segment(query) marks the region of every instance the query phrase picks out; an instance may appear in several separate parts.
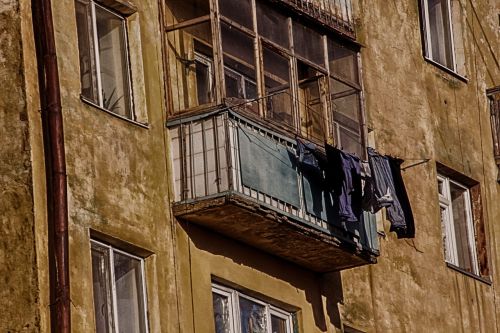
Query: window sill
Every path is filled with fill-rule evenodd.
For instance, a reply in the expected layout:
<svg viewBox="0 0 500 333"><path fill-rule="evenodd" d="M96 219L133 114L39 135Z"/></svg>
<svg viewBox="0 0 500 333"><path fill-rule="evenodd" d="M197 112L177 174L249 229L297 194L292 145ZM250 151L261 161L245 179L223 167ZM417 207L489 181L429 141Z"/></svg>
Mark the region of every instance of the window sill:
<svg viewBox="0 0 500 333"><path fill-rule="evenodd" d="M469 79L448 68L445 66L429 58L424 56L425 61L433 65L443 71L449 74L455 78L465 83L469 83Z"/></svg>
<svg viewBox="0 0 500 333"><path fill-rule="evenodd" d="M86 104L91 106L104 112L110 115L123 120L129 123L143 128L148 129L150 128L148 123L142 123L126 117L115 113L108 110L100 106L80 95L80 99Z"/></svg>
<svg viewBox="0 0 500 333"><path fill-rule="evenodd" d="M468 276L474 279L484 283L491 286L492 284L492 282L490 278L489 277L485 277L479 276L475 274L469 272L453 264L446 262L447 267L448 267L458 272Z"/></svg>

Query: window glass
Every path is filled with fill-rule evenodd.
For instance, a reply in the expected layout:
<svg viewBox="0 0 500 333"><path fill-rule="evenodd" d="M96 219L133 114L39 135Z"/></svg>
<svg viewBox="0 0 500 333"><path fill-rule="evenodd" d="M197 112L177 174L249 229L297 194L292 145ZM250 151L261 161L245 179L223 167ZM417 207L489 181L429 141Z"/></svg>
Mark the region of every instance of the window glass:
<svg viewBox="0 0 500 333"><path fill-rule="evenodd" d="M331 109L333 113L333 118L335 134L339 147L348 152L353 153L360 157L364 157L363 140L362 142L360 115L360 107L359 92L358 90L339 81L332 78L330 79L331 101Z"/></svg>
<svg viewBox="0 0 500 333"><path fill-rule="evenodd" d="M240 309L241 327L242 333L267 333L267 326L265 308L264 306L251 301L246 299L247 298L240 297L239 301Z"/></svg>
<svg viewBox="0 0 500 333"><path fill-rule="evenodd" d="M468 228L468 223L473 223L469 219L469 208L467 207L470 197L467 190L453 183L450 183L450 192L455 234L455 243L457 248L458 262L458 266L472 273L472 258L469 247L469 239L474 239L473 235L469 235Z"/></svg>
<svg viewBox="0 0 500 333"><path fill-rule="evenodd" d="M284 125L293 126L295 123L293 115L292 102L292 96L290 88L290 59L264 44L263 49L264 76L266 103L266 113L267 117L276 121Z"/></svg>
<svg viewBox="0 0 500 333"><path fill-rule="evenodd" d="M213 307L214 311L215 331L217 333L231 333L230 313L229 302L228 297L213 292Z"/></svg>
<svg viewBox="0 0 500 333"><path fill-rule="evenodd" d="M166 2L167 4L167 16L169 19L169 24L174 24L179 23L210 14L209 1L203 0L170 0Z"/></svg>
<svg viewBox="0 0 500 333"><path fill-rule="evenodd" d="M91 243L93 286L96 332L127 332L142 333L147 332L147 328L145 302L145 291L144 286L142 260L128 255L116 250L112 247L93 241Z"/></svg>
<svg viewBox="0 0 500 333"><path fill-rule="evenodd" d="M124 21L123 19L100 6L95 5L97 35L99 48L99 53L102 101L103 108L126 117L131 117L131 108L130 91L126 39Z"/></svg>
<svg viewBox="0 0 500 333"><path fill-rule="evenodd" d="M293 34L294 46L295 54L322 67L326 66L325 65L324 56L324 49L323 45L322 36L316 31L296 22L293 22Z"/></svg>
<svg viewBox="0 0 500 333"><path fill-rule="evenodd" d="M426 34L427 52L431 59L453 70L455 70L454 66L452 36L450 17L450 13L449 0L423 0L424 11L424 15L426 27ZM425 16L427 14L427 19Z"/></svg>
<svg viewBox="0 0 500 333"><path fill-rule="evenodd" d="M92 1L78 0L75 5L77 24L80 65L81 96L91 102L106 110L128 118L133 118L130 75L126 28L124 18Z"/></svg>
<svg viewBox="0 0 500 333"><path fill-rule="evenodd" d="M92 247L92 264L93 286L94 305L95 315L96 332L112 332L111 324L113 316L111 292L111 283L109 267L109 254L106 248L93 244Z"/></svg>
<svg viewBox="0 0 500 333"><path fill-rule="evenodd" d="M213 285L212 289L215 332L218 333L292 333L292 315L271 305L254 299L235 290L225 287Z"/></svg>
<svg viewBox="0 0 500 333"><path fill-rule="evenodd" d="M357 63L357 53L342 46L328 38L328 59L329 69L331 73L342 78L355 83L359 83Z"/></svg>
<svg viewBox="0 0 500 333"><path fill-rule="evenodd" d="M272 333L287 333L287 323L285 319L272 315L271 316L271 321Z"/></svg>
<svg viewBox="0 0 500 333"><path fill-rule="evenodd" d="M325 122L323 108L321 97L320 81L323 77L322 73L307 65L299 61L297 65L298 70L299 88L299 105L301 125L302 132L306 137L317 140L321 142L325 141Z"/></svg>
<svg viewBox="0 0 500 333"><path fill-rule="evenodd" d="M142 270L140 261L115 251L114 258L114 271L118 320L119 324L120 332L145 332L144 311L143 304L144 306L142 290Z"/></svg>
<svg viewBox="0 0 500 333"><path fill-rule="evenodd" d="M81 91L82 96L99 105L99 99L97 91L97 78L94 52L93 24L91 18L91 6L89 2L79 0L75 2L76 14L76 19L78 35L78 42L80 65Z"/></svg>
<svg viewBox="0 0 500 333"><path fill-rule="evenodd" d="M168 67L170 83L175 89L172 88L174 112L179 112L183 110L195 107L215 101L213 52L210 21L178 30L171 31L167 33L168 47L167 51L169 59Z"/></svg>
<svg viewBox="0 0 500 333"><path fill-rule="evenodd" d="M261 1L257 1L257 19L258 31L260 35L281 46L288 49L290 47L289 38L288 20L287 17L278 12L271 7Z"/></svg>
<svg viewBox="0 0 500 333"><path fill-rule="evenodd" d="M253 27L251 1L249 0L237 0L239 1L231 0L219 0L219 8L221 15L226 17L232 20L241 25L253 30Z"/></svg>
<svg viewBox="0 0 500 333"><path fill-rule="evenodd" d="M443 189L440 198L440 209L443 233L444 251L446 261L468 272L475 274L479 274L478 263L478 259L476 256L476 249L474 229L472 214L472 203L469 189L446 177L440 175L438 179L438 183Z"/></svg>
<svg viewBox="0 0 500 333"><path fill-rule="evenodd" d="M224 68L226 91L226 98L243 99L253 99L257 97L254 46L254 38L244 33L238 29L227 24L221 22L221 28Z"/></svg>

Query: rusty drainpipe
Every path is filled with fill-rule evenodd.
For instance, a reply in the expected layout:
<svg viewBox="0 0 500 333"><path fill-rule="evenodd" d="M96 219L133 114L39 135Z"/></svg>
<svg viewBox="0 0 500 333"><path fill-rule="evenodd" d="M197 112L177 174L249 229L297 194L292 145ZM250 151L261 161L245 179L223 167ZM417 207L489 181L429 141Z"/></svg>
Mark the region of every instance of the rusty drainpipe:
<svg viewBox="0 0 500 333"><path fill-rule="evenodd" d="M60 88L51 5L51 0L32 0L32 10L38 68L40 101L42 112L42 127L44 135L44 144L45 164L47 184L47 206L49 238L48 243L51 304L50 308L51 320L51 332L58 333L70 333L71 328L69 270L68 221L67 186L65 152Z"/></svg>

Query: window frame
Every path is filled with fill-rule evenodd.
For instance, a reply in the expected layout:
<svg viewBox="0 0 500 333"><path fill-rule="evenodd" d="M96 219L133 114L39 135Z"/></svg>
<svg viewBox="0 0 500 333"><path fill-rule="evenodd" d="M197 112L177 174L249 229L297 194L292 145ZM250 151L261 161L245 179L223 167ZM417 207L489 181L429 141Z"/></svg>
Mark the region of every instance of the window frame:
<svg viewBox="0 0 500 333"><path fill-rule="evenodd" d="M110 304L112 313L111 323L107 323L109 327L116 332L119 332L119 328L120 326L118 318L117 296L115 276L114 257L115 253L118 253L122 255L139 261L140 265L141 281L140 286L142 294L141 298L137 300L138 304L142 303L142 308L144 309L144 313L138 314L143 316L145 332L149 332L148 310L147 305L147 290L146 286L145 263L143 258L117 248L115 246L107 244L95 239L91 239L90 242L91 256L95 244L95 246L106 249L109 256L109 267L106 268L108 271L110 281L109 284L112 304ZM94 298L94 290L91 291ZM95 300L93 300L93 304L95 304Z"/></svg>
<svg viewBox="0 0 500 333"><path fill-rule="evenodd" d="M220 9L220 0L206 0L210 8L210 15L203 15L178 23L175 17L167 17L166 27L165 31L169 34L205 22L210 22L212 30L211 34L213 51L215 103L211 103L180 107L174 99L170 102L169 115L175 117L184 113L193 113L216 106L225 107L237 105L245 105L241 110L251 110L253 114L258 114L261 121L269 121L273 127L287 134L296 135L321 145L326 141L345 148L355 154L362 154L366 145L366 125L364 121L364 109L362 84L360 80L361 70L360 45L353 41L342 40L329 33L319 25L304 21L292 13L288 12L280 18L280 31L282 42L275 42L272 37L263 33L257 16L260 6L270 6L268 2L251 1L251 14L254 27L250 28L224 15ZM225 58L231 56L225 53L223 29L233 29L253 40L253 62L249 68L255 72L256 98L237 98L233 100L229 98L226 89L226 75L231 75L232 66L226 64ZM356 131L348 131L346 126L334 120L333 96L336 92L332 88L329 82L332 78L355 89L358 97L355 105L357 114ZM265 82L273 76L268 76L266 70L266 52L274 53L287 62L288 78L286 91L269 92ZM320 106L311 108L301 96L298 67L300 62L318 72L319 98ZM347 65L353 72L353 77L338 77L331 69L330 59L333 53L329 51L331 40L352 53L353 61ZM309 58L294 47L294 31L307 28L317 33L318 48L322 50L316 54L318 59ZM178 74L175 68L168 68L168 88L172 95L184 96L190 94L176 86ZM274 103L267 103L267 99L279 94L287 106L286 111L269 108ZM339 123L343 131L357 139L348 141L348 145L344 145L340 140ZM317 126L310 128L303 126L303 120L318 119L322 122L320 127L318 121L314 122ZM168 57L176 57L176 46L170 46L170 38L167 34L168 43ZM171 9L173 12L177 8L174 2ZM255 108L250 107L250 103L255 103ZM253 77L248 77L249 81L254 81ZM247 75L236 70L240 74Z"/></svg>
<svg viewBox="0 0 500 333"><path fill-rule="evenodd" d="M85 31L89 42L93 44L89 52L90 56L94 58L96 88L97 92L97 102L80 93L80 98L84 101L99 108L100 109L118 117L137 123L137 116L135 110L133 87L129 46L129 38L127 18L133 11L127 14L123 14L109 7L97 0L87 0L90 7L90 11L86 13L89 25ZM97 27L96 5L100 9L119 19L121 23L123 46L121 55L125 61L123 73L127 75L124 78L124 84L128 98L128 115L123 115L112 110L108 109L104 106L104 101L102 85L101 62L99 51L99 41ZM84 3L84 1L77 0L75 1Z"/></svg>
<svg viewBox="0 0 500 333"><path fill-rule="evenodd" d="M239 299L242 298L257 304L261 305L265 308L266 316L266 321L268 333L272 332L271 316L277 317L286 321L286 325L287 333L294 333L293 320L293 313L288 312L277 307L271 304L255 298L231 288L220 285L216 283L212 283L212 294L217 294L228 298L229 318L230 333L237 333L241 332L241 320Z"/></svg>
<svg viewBox="0 0 500 333"><path fill-rule="evenodd" d="M451 68L444 64L433 58L432 53L432 47L428 6L428 0L419 0L419 8L421 23L422 48L424 60L459 79L461 82L467 83L469 79L465 76L465 69L459 72L455 37L456 39L455 28L453 22L453 5L455 0L447 0L447 18L449 23L448 26L450 37L450 45L452 57L452 68Z"/></svg>
<svg viewBox="0 0 500 333"><path fill-rule="evenodd" d="M447 263L476 276L480 276L480 264L477 252L476 236L476 232L474 228L474 223L472 205L472 199L470 189L466 186L440 173L437 174L438 185L441 181L443 191L441 193L438 188L439 204L441 216L442 227L444 227L444 242L443 247L445 251L445 260ZM468 272L465 268L461 267L458 261L459 250L456 243L455 222L453 216L453 206L451 200L450 185L453 184L461 189L465 190L466 200L465 205L467 236L467 244L470 251L472 272ZM441 213L441 209L445 211Z"/></svg>

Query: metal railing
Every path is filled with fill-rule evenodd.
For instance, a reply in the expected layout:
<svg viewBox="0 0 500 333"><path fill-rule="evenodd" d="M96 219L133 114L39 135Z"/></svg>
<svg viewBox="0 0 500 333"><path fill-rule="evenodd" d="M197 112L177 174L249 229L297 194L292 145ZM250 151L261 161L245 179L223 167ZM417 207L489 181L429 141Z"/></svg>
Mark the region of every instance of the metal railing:
<svg viewBox="0 0 500 333"><path fill-rule="evenodd" d="M352 0L279 0L282 2L290 6L295 9L300 11L312 18L337 29L355 39L355 21L353 13Z"/></svg>
<svg viewBox="0 0 500 333"><path fill-rule="evenodd" d="M168 124L171 140L174 175L175 203L186 203L218 196L228 193L238 193L256 202L293 218L299 219L316 228L330 234L346 234L336 221L327 221L307 211L303 188L303 177L299 170L295 169L297 180L298 205L292 204L263 191L249 186L242 181L242 167L241 163L239 131L243 131L257 137L262 138L294 154L296 150L296 140L276 132L235 111L233 107L227 107L222 109L195 116L178 119L173 121ZM359 227L352 229L348 238L366 248L373 248L372 242L374 229L370 225L373 221L361 221Z"/></svg>

